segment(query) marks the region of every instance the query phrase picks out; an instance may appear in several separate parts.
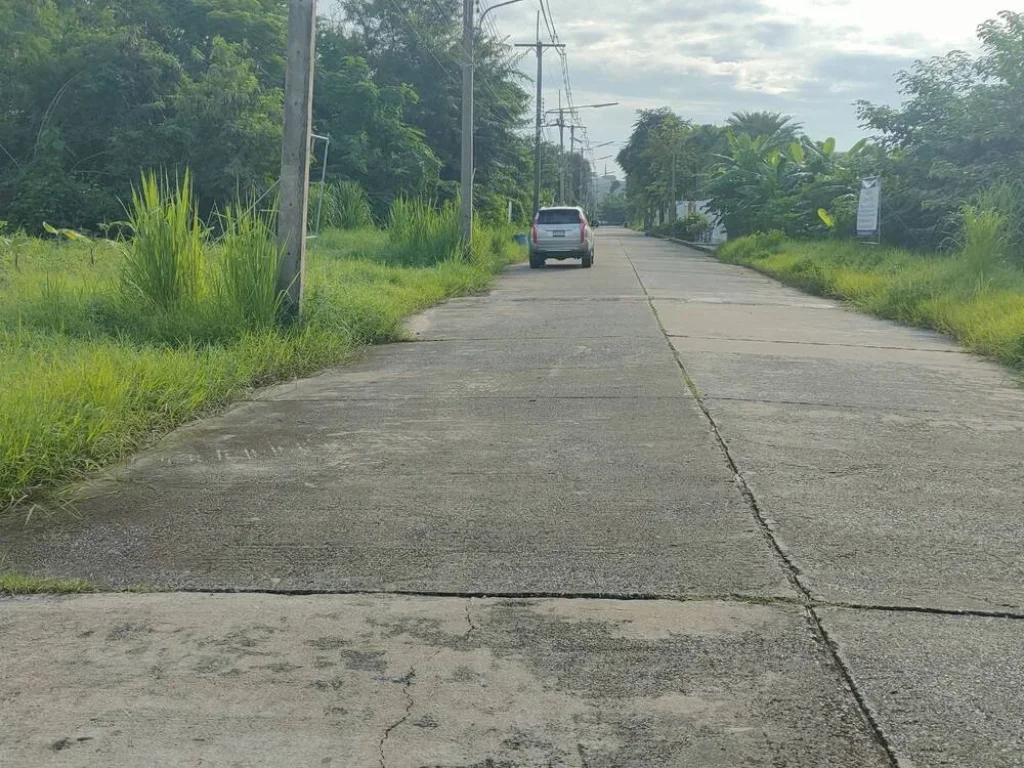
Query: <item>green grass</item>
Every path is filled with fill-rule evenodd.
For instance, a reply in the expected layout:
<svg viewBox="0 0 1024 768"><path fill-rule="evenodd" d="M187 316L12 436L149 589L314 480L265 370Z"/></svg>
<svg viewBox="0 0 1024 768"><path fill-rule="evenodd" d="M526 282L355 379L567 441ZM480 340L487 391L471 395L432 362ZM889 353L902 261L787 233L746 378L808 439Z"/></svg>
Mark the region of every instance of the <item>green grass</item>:
<svg viewBox="0 0 1024 768"><path fill-rule="evenodd" d="M946 333L970 350L1020 370L1024 368L1024 272L984 250L986 241L991 248L997 240L985 230L990 222L981 221L963 244L963 249L951 255L924 254L851 242L828 241L814 242L788 242L778 235L757 235L732 241L717 251L723 261L745 265L811 293L839 299L868 314Z"/></svg>
<svg viewBox="0 0 1024 768"><path fill-rule="evenodd" d="M14 596L56 594L64 595L71 594L81 594L94 592L95 588L90 583L80 580L29 577L9 572L0 573L0 596Z"/></svg>
<svg viewBox="0 0 1024 768"><path fill-rule="evenodd" d="M384 231L327 232L312 244L307 270L307 300L302 324L286 329L268 323L265 314L247 318L236 311L252 293L261 307L267 300L260 264L241 264L232 287L218 286L216 278L231 243L206 244L195 297L185 301L178 292L169 304L126 297L124 275L130 256L121 245L25 240L19 245L17 269L10 249L0 252L0 510L11 512L44 496L54 487L121 460L182 423L225 406L251 388L310 373L350 359L365 345L402 339L404 317L446 298L486 290L497 270L519 256L508 237L487 231L477 255L468 261L422 256L420 266L402 266L389 256L391 238ZM239 302L224 300L224 291L236 291ZM173 281L154 280L154 285L174 285ZM238 231L239 238L249 238L252 232Z"/></svg>

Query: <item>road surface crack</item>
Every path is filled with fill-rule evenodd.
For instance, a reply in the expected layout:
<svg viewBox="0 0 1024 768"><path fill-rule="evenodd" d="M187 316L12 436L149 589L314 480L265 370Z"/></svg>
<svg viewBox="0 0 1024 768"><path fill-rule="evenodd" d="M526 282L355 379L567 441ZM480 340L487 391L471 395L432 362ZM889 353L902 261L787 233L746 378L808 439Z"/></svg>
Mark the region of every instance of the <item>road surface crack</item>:
<svg viewBox="0 0 1024 768"><path fill-rule="evenodd" d="M411 715L412 710L414 706L414 700L411 691L416 675L415 668L410 668L407 675L394 681L403 684L403 693L407 700L406 708L403 716L386 729L379 743L380 763L380 768L386 768L385 747L391 733L407 721Z"/></svg>
<svg viewBox="0 0 1024 768"><path fill-rule="evenodd" d="M471 636L478 630L478 628L473 619L472 612L473 604L473 598L469 598L466 603L466 619L469 629L463 637L463 641L468 641Z"/></svg>

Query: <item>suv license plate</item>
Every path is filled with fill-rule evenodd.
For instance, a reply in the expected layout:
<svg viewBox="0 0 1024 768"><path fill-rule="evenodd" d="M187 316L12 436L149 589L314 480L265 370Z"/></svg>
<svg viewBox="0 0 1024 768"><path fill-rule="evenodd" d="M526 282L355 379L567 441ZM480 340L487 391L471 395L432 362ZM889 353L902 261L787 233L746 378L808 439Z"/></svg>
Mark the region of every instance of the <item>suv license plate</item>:
<svg viewBox="0 0 1024 768"><path fill-rule="evenodd" d="M553 237L558 237L563 238L566 236L566 232L563 230L556 230L552 232Z"/></svg>

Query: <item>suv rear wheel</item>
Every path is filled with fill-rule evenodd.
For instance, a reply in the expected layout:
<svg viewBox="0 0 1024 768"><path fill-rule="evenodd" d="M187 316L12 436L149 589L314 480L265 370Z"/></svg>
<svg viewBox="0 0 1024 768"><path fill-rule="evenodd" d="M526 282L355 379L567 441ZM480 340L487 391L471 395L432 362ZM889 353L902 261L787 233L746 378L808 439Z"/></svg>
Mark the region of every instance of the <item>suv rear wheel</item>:
<svg viewBox="0 0 1024 768"><path fill-rule="evenodd" d="M541 268L545 266L545 258L531 254L529 258L530 264L530 269L536 269Z"/></svg>
<svg viewBox="0 0 1024 768"><path fill-rule="evenodd" d="M582 268L591 268L593 264L593 252L588 252L583 255L582 260Z"/></svg>

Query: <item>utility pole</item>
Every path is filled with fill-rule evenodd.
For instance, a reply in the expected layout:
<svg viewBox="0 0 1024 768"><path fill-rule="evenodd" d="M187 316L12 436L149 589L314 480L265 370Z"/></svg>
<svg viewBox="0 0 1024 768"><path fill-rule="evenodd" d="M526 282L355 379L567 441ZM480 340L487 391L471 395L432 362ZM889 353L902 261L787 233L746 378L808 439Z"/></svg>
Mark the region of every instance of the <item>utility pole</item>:
<svg viewBox="0 0 1024 768"><path fill-rule="evenodd" d="M543 111L543 62L544 48L540 38L540 12L537 16L537 39L536 46L537 68L536 121L535 154L535 176L533 213L531 217L531 221L537 214L540 208L540 200L542 169L542 133Z"/></svg>
<svg viewBox="0 0 1024 768"><path fill-rule="evenodd" d="M569 164L570 178L569 191L570 199L582 206L582 163L579 163L580 175L580 181L578 187L571 175L571 167L573 158L575 155L575 135L576 127L573 123L570 127L570 145Z"/></svg>
<svg viewBox="0 0 1024 768"><path fill-rule="evenodd" d="M565 205L565 187L566 165L564 139L564 132L565 126L564 115L564 111L562 107L561 92L559 90L559 118L558 122L560 143L559 194L559 205Z"/></svg>
<svg viewBox="0 0 1024 768"><path fill-rule="evenodd" d="M537 59L536 127L535 144L535 175L533 209L534 218L540 207L541 180L542 166L542 134L544 114L543 109L543 56L546 49L553 48L560 49L566 47L562 44L543 43L540 38L540 19L541 15L538 11L537 18L537 38L535 43L523 44L516 44L516 48L535 48Z"/></svg>
<svg viewBox="0 0 1024 768"><path fill-rule="evenodd" d="M474 201L473 187L474 179L474 39L475 32L474 19L475 0L463 0L463 84L462 107L461 199L461 226L464 245L468 253L472 245L473 229Z"/></svg>
<svg viewBox="0 0 1024 768"><path fill-rule="evenodd" d="M549 114L557 114L559 119L545 127L557 127L559 130L559 193L558 205L565 205L566 199L566 164L564 134L567 125L565 121L565 113L566 109L562 106L561 95L561 91L559 91L559 106L557 110L550 111Z"/></svg>
<svg viewBox="0 0 1024 768"><path fill-rule="evenodd" d="M674 148L672 162L671 193L672 197L671 210L671 220L675 221L678 215L677 206L677 155Z"/></svg>
<svg viewBox="0 0 1024 768"><path fill-rule="evenodd" d="M290 0L287 43L282 160L278 222L278 240L283 253L283 262L278 278L278 290L285 294L284 311L288 320L299 319L303 295L308 211L316 19L316 0Z"/></svg>

